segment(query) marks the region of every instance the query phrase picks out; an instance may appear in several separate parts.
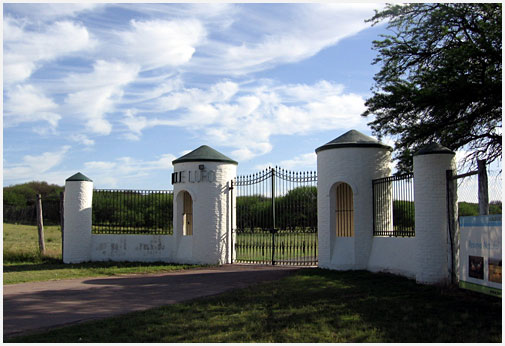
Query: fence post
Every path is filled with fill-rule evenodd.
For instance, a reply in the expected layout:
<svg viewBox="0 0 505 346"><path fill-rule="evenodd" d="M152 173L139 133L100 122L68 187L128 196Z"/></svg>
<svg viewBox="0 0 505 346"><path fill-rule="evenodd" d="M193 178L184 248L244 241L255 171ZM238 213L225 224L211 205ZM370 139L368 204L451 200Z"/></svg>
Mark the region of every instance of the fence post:
<svg viewBox="0 0 505 346"><path fill-rule="evenodd" d="M60 222L61 236L61 240L62 258L63 260L64 250L64 206L64 192L60 192Z"/></svg>
<svg viewBox="0 0 505 346"><path fill-rule="evenodd" d="M40 254L44 255L45 253L44 231L43 226L43 221L42 202L41 195L37 193L37 201L36 205L37 213L38 238L39 246L39 250Z"/></svg>
<svg viewBox="0 0 505 346"><path fill-rule="evenodd" d="M272 265L275 265L275 229L276 225L275 210L275 169L271 167L272 177L271 189L272 207L272 232L271 230L272 236Z"/></svg>
<svg viewBox="0 0 505 346"><path fill-rule="evenodd" d="M458 216L457 193L457 181L454 177L454 170L446 170L447 186L447 199L448 221L448 227L450 239L451 263L451 284L458 284L459 262L459 237Z"/></svg>
<svg viewBox="0 0 505 346"><path fill-rule="evenodd" d="M230 202L231 206L230 211L230 238L230 243L229 247L230 251L230 263L234 262L233 258L234 252L234 247L235 245L233 240L234 238L234 220L233 216L234 212L233 193L234 188L233 179L230 182Z"/></svg>
<svg viewBox="0 0 505 346"><path fill-rule="evenodd" d="M479 215L489 215L489 207L488 184L488 180L486 168L486 160L477 160L478 170L478 191L479 211Z"/></svg>

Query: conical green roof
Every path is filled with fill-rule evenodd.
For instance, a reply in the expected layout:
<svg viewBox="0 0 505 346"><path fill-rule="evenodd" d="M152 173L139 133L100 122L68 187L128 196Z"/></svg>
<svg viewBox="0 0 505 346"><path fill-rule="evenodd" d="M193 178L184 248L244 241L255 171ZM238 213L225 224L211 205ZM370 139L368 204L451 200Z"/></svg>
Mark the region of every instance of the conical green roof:
<svg viewBox="0 0 505 346"><path fill-rule="evenodd" d="M315 150L317 154L317 152L324 150L336 148L351 147L377 147L392 150L392 148L380 142L375 139L355 130L351 130L329 142Z"/></svg>
<svg viewBox="0 0 505 346"><path fill-rule="evenodd" d="M436 154L450 154L454 155L456 153L455 152L446 147L441 145L437 143L432 142L427 144L419 149L414 155L415 156L421 155Z"/></svg>
<svg viewBox="0 0 505 346"><path fill-rule="evenodd" d="M198 148L187 154L171 162L174 164L185 162L198 162L202 161L223 162L238 165L238 162L233 160L212 148L206 145L203 145Z"/></svg>
<svg viewBox="0 0 505 346"><path fill-rule="evenodd" d="M66 181L88 181L92 182L93 181L81 173L79 172L66 179Z"/></svg>

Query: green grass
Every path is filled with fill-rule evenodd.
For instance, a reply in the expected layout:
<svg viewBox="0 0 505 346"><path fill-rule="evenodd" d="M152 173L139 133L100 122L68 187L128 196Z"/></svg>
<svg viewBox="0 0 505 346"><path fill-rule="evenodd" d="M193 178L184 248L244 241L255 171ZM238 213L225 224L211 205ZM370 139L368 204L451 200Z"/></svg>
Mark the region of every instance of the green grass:
<svg viewBox="0 0 505 346"><path fill-rule="evenodd" d="M306 261L311 262L317 259L317 242L318 240L316 232L305 232L302 230L288 231L290 230L280 230L275 236L275 260L279 262L286 261ZM255 230L255 232L238 232L236 235L236 262L262 262L269 263L272 259L272 234L267 231L261 230Z"/></svg>
<svg viewBox="0 0 505 346"><path fill-rule="evenodd" d="M184 265L160 263L120 262L90 262L78 264L63 264L61 256L61 232L59 226L44 227L44 232L46 248L46 255L41 255L38 250L38 235L36 226L7 224L3 223L3 241L4 247L3 262L3 283L7 284L88 277L121 275L122 274L136 274L157 273L196 267L192 265Z"/></svg>
<svg viewBox="0 0 505 346"><path fill-rule="evenodd" d="M450 342L501 342L501 299L458 289L445 289L417 284L412 280L385 274L377 274L361 271L340 272L318 269L303 269L285 279L231 292L216 296L101 320L57 329L40 334L13 338L6 342L272 342Z"/></svg>

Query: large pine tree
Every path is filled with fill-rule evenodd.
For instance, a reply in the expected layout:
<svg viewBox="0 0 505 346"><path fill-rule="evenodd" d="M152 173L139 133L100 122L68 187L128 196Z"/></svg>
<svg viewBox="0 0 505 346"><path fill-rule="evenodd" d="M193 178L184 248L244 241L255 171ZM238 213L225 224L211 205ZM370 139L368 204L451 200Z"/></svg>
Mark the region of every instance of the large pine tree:
<svg viewBox="0 0 505 346"><path fill-rule="evenodd" d="M386 135L395 138L395 149L400 171L411 170L411 154L426 142L436 141L454 150L462 149L470 152L466 161L475 163L476 159L485 159L490 162L501 158L502 144L502 5L497 3L448 3L442 4L417 3L404 5L388 5L369 20L373 25L386 21L390 33L373 42L374 49L379 53L373 63L382 66L374 78L375 82L372 95L366 102L367 109L362 116L375 115L375 119L369 123L378 138Z"/></svg>

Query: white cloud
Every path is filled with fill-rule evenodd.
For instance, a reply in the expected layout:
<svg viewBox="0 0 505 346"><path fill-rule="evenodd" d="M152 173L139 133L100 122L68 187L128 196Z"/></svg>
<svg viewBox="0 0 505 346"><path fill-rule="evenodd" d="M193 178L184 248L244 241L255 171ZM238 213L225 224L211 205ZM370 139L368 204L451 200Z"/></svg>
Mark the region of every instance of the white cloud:
<svg viewBox="0 0 505 346"><path fill-rule="evenodd" d="M103 135L109 135L112 129L110 122L105 119L105 115L115 110L115 104L121 100L123 93L123 88L135 79L139 71L139 66L135 65L130 65L118 62L108 62L100 60L95 63L93 72L85 74L72 74L66 78L64 82L69 89L80 90L68 94L63 107L66 114L75 115L79 117L85 121L87 129L93 133Z"/></svg>
<svg viewBox="0 0 505 346"><path fill-rule="evenodd" d="M160 98L158 108L176 111L178 116L171 115L162 117L151 118L146 115L126 114L122 121L128 127L131 139L139 139L142 131L146 128L163 125L168 126L183 127L199 131L214 144L236 148L232 153L237 160L248 160L256 156L265 154L272 150L271 135L284 135L307 134L325 130L364 127L365 121L360 115L364 110L364 100L361 96L351 93L346 93L342 85L324 81L313 84L274 85L270 80L261 84L245 87L233 82L216 83L207 90L194 88L181 90Z"/></svg>
<svg viewBox="0 0 505 346"><path fill-rule="evenodd" d="M45 152L39 155L25 155L23 158L21 163L14 164L4 163L3 177L6 182L42 180L42 176L49 171L60 164L69 150L71 146L63 146L60 150L53 152Z"/></svg>
<svg viewBox="0 0 505 346"><path fill-rule="evenodd" d="M158 101L160 109L171 110L175 110L181 108L201 107L203 105L228 101L239 91L239 84L229 81L223 81L210 86L208 90L194 88L188 89L184 89L179 92L175 92L160 98Z"/></svg>
<svg viewBox="0 0 505 346"><path fill-rule="evenodd" d="M121 57L150 69L165 66L177 66L188 62L192 57L195 51L195 47L205 38L206 34L204 27L198 20L192 19L170 21L162 20L140 21L132 20L130 23L132 30L118 33L120 40L120 45L117 52Z"/></svg>
<svg viewBox="0 0 505 346"><path fill-rule="evenodd" d="M7 90L6 94L4 118L6 127L13 126L21 123L28 122L46 121L52 128L56 127L61 117L58 113L58 105L51 99L45 96L42 91L32 85L19 85Z"/></svg>
<svg viewBox="0 0 505 346"><path fill-rule="evenodd" d="M284 169L296 171L305 171L309 170L316 171L317 160L317 156L315 152L312 152L304 154L298 155L290 159L282 160L274 164L271 162L255 165L255 169L261 170L277 166Z"/></svg>
<svg viewBox="0 0 505 346"><path fill-rule="evenodd" d="M230 43L224 43L220 41L209 40L205 47L208 54L194 59L193 66L202 68L213 66L207 73L228 74L240 75L267 69L279 64L297 62L315 55L323 49L335 44L342 39L353 35L370 26L363 21L374 14L373 9L377 8L377 4L293 4L286 6L269 4L271 11L264 11L261 16L247 6L243 6L239 17L236 21L241 23L245 27L250 29L254 28L254 33L246 31L229 32Z"/></svg>
<svg viewBox="0 0 505 346"><path fill-rule="evenodd" d="M131 182L135 182L141 177L147 177L151 174L158 171L167 171L167 186L169 176L168 172L173 169L172 161L177 157L171 154L162 154L155 160L146 160L136 159L129 157L121 157L113 161L89 161L84 163L84 169L87 175L92 178L97 186L103 186L109 188L116 188L120 184L123 186Z"/></svg>
<svg viewBox="0 0 505 346"><path fill-rule="evenodd" d="M87 135L81 134L72 134L74 135L70 135L70 139L73 141L83 145L87 147L93 146L95 144L94 140L91 139L86 136Z"/></svg>
<svg viewBox="0 0 505 346"><path fill-rule="evenodd" d="M364 127L365 121L359 115L364 109L364 98L345 90L344 86L330 81L281 85L271 80L246 80L238 75L269 69L281 64L299 62L369 26L362 21L373 14L374 4L357 5L303 4L213 4L109 4L102 6L107 11L95 11L92 16L76 16L89 9L86 5L6 4L7 11L4 16L4 116L8 126L34 121L47 123L50 127L36 130L47 135L59 125L67 131L69 140L87 147L94 145L93 135L109 135L119 127L119 134L129 139L140 140L144 130L158 126L182 128L210 140L212 145L230 148L233 158L242 162L270 152L273 147L272 137L280 135L306 135L328 130ZM125 158L113 162L116 169L124 165L123 175L148 174L144 167L167 164L167 160L144 161ZM227 75L219 82L215 82L217 73ZM130 13L127 20L122 11L112 11L118 8ZM90 168L94 167L99 161L89 161ZM305 159L297 156L293 162ZM104 174L100 178L111 179Z"/></svg>
<svg viewBox="0 0 505 346"><path fill-rule="evenodd" d="M9 3L8 8L15 11L19 15L30 18L37 21L41 20L46 21L52 20L63 17L73 17L79 13L85 11L92 11L103 4L89 3L76 3L72 4L66 3L46 3L42 4L30 3L32 4L24 3L23 4Z"/></svg>
<svg viewBox="0 0 505 346"><path fill-rule="evenodd" d="M292 159L284 160L279 163L279 166L286 169L292 170L296 169L300 167L304 167L304 170L309 169L316 170L316 165L317 157L315 151L310 153L302 154L297 156Z"/></svg>
<svg viewBox="0 0 505 346"><path fill-rule="evenodd" d="M167 109L177 111L177 115L150 117L146 114L137 115L138 111L127 111L121 122L129 129L127 138L139 140L144 129L162 125L167 126L184 127L200 131L214 144L236 148L231 155L240 160L247 160L272 151L271 136L278 135L307 134L323 130L359 127L363 126L364 121L359 115L364 111L364 99L358 95L344 92L344 86L326 81L321 81L312 85L301 84L285 85L273 85L270 81L253 87L241 87L238 83L228 82L215 83L208 90L192 88L171 93L158 99L158 109Z"/></svg>
<svg viewBox="0 0 505 346"><path fill-rule="evenodd" d="M43 61L50 61L62 56L74 53L85 49L89 49L94 44L86 28L78 24L68 21L55 22L39 31L28 31L24 29L24 22L13 19L7 16L4 20L4 83L8 85L26 80Z"/></svg>

